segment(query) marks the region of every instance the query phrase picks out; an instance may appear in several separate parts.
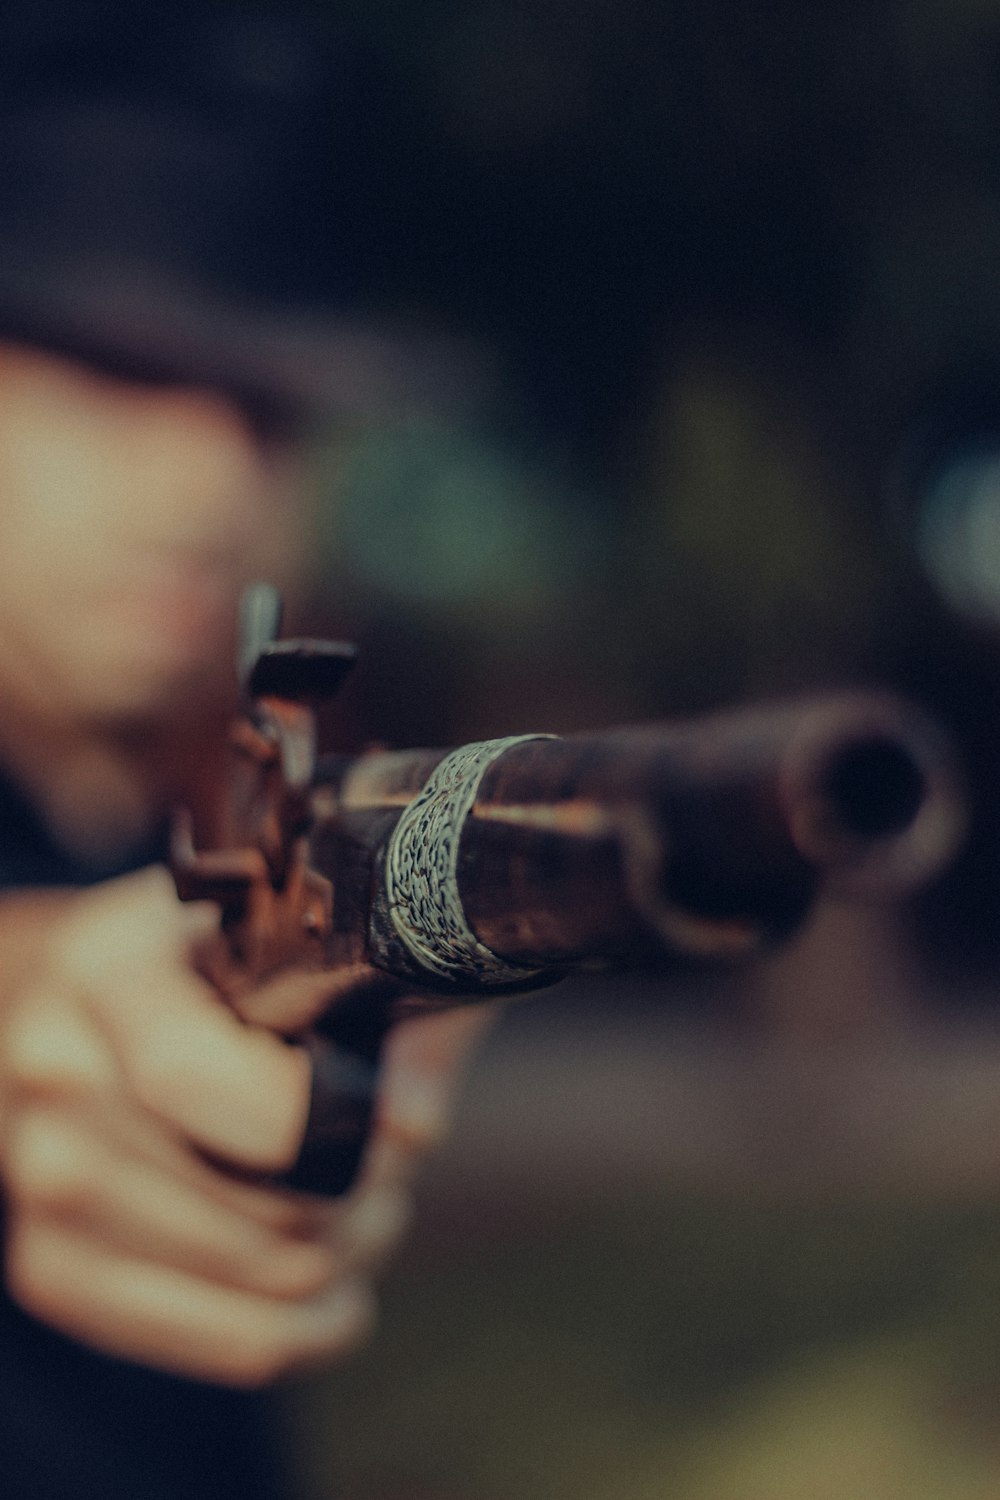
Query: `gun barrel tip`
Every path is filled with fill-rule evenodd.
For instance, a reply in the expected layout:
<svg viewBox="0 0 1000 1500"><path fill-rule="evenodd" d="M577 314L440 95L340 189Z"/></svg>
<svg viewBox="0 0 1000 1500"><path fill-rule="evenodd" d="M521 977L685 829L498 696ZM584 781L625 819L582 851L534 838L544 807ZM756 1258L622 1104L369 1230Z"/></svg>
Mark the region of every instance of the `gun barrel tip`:
<svg viewBox="0 0 1000 1500"><path fill-rule="evenodd" d="M939 872L956 853L966 826L965 803L951 750L937 729L911 716L876 714L813 746L806 775L794 778L798 793L792 819L798 848L824 870L832 889L847 894L890 897L926 882Z"/></svg>
<svg viewBox="0 0 1000 1500"><path fill-rule="evenodd" d="M927 774L907 745L886 735L873 735L845 744L830 759L825 768L824 789L830 810L844 831L861 839L878 839L901 834L912 826L929 793Z"/></svg>

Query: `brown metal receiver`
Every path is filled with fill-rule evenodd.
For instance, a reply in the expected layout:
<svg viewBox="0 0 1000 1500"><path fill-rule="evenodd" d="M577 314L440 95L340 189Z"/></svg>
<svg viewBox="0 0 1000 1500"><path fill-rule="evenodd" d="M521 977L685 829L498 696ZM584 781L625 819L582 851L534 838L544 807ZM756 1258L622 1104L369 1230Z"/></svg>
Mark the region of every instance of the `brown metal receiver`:
<svg viewBox="0 0 1000 1500"><path fill-rule="evenodd" d="M259 593L246 656L247 713L233 728L233 767L216 850L195 851L186 819L177 820L172 858L179 894L220 902L226 957L215 978L237 1011L266 1021L313 1052L314 1086L309 1131L290 1185L312 1191L342 1193L355 1176L369 1127L380 1046L389 1027L404 1016L545 985L578 967L664 969L680 961L725 962L749 958L795 932L823 888L887 899L927 879L948 860L962 832L962 805L945 744L923 716L890 695L856 691L722 714L689 723L655 725L566 737L520 736L457 748L316 758L314 704L339 686L354 649L333 643L276 640L277 605Z"/></svg>

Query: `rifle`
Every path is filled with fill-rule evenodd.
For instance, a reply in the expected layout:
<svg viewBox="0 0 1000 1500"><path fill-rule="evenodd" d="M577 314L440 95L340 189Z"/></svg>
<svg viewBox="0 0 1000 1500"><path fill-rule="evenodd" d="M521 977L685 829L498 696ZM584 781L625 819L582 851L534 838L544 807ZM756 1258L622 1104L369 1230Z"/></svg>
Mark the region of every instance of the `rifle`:
<svg viewBox="0 0 1000 1500"><path fill-rule="evenodd" d="M371 751L354 757L317 755L316 707L337 691L357 652L345 643L279 638L280 599L262 584L245 600L241 664L245 704L231 735L231 772L210 849L197 849L190 815L178 814L172 841L172 868L181 899L213 899L221 907L222 956L211 977L238 1011L242 997L267 986L283 1033L312 1053L313 1089L306 1139L288 1185L338 1195L355 1177L370 1127L380 1048L389 1027L406 1016L545 986L577 969L654 969L751 959L794 934L821 893L833 890L873 901L895 897L931 877L954 851L963 826L962 798L944 737L915 708L884 692L856 691L722 713L696 720L568 736L520 735L445 750Z"/></svg>

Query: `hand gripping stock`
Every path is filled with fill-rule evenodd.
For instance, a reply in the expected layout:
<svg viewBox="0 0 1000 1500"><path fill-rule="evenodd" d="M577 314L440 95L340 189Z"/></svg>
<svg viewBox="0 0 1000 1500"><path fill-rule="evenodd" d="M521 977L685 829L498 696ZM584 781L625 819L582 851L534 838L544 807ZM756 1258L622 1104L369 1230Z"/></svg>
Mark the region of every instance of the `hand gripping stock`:
<svg viewBox="0 0 1000 1500"><path fill-rule="evenodd" d="M823 890L887 900L931 877L953 853L963 829L963 805L945 742L919 712L889 694L858 691L732 711L692 722L649 725L575 736L522 735L444 750L385 751L316 759L315 705L336 690L356 655L349 645L277 638L278 608L274 593L258 590L244 630L245 712L232 728L232 766L216 849L195 850L187 817L178 818L173 845L174 874L181 898L218 901L225 955L214 978L235 1009L308 1047L313 1061L313 1094L306 1140L288 1183L309 1192L341 1193L355 1177L371 1124L380 1048L389 1027L405 1016L549 984L574 969L665 970L678 964L746 961L794 934Z"/></svg>

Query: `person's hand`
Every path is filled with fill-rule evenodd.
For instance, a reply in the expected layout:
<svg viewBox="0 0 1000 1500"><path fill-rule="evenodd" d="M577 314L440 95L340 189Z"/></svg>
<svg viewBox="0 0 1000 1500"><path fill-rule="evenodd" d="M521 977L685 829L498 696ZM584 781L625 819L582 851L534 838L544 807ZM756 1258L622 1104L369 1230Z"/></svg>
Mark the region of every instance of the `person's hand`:
<svg viewBox="0 0 1000 1500"><path fill-rule="evenodd" d="M214 907L180 905L165 870L150 870L65 899L53 906L29 977L4 999L0 1039L0 1166L6 1199L7 1280L12 1295L29 1313L106 1352L195 1378L237 1385L262 1385L294 1369L343 1354L362 1340L373 1319L372 1276L406 1225L413 1163L442 1134L456 1066L483 1022L480 1014L455 1012L400 1025L388 1042L379 1120L359 1184L335 1204L273 1186L265 1176L288 1168L296 1158L308 1104L308 1064L303 1051L231 1014L195 969L196 949L218 921Z"/></svg>

